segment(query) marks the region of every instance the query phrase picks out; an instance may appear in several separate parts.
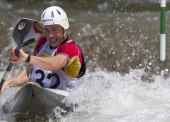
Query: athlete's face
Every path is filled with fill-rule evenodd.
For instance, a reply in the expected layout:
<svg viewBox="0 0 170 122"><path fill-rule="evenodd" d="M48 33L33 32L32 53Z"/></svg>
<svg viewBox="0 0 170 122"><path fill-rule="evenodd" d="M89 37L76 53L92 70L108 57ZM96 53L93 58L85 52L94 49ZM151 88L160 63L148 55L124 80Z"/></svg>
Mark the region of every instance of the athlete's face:
<svg viewBox="0 0 170 122"><path fill-rule="evenodd" d="M44 33L51 46L52 47L56 47L60 45L63 39L64 32L64 28L63 30L62 26L55 24L57 25L45 25L45 32Z"/></svg>

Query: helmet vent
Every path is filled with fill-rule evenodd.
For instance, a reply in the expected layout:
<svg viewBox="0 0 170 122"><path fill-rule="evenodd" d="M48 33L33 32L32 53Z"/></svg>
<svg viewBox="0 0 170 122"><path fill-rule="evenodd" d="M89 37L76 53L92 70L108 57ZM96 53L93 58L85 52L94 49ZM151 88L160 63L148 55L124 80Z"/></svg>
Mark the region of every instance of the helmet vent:
<svg viewBox="0 0 170 122"><path fill-rule="evenodd" d="M56 9L59 15L61 15L61 13Z"/></svg>
<svg viewBox="0 0 170 122"><path fill-rule="evenodd" d="M45 11L42 17L43 19L44 17L44 16L46 12Z"/></svg>
<svg viewBox="0 0 170 122"><path fill-rule="evenodd" d="M51 17L54 18L54 14L52 10L51 15Z"/></svg>

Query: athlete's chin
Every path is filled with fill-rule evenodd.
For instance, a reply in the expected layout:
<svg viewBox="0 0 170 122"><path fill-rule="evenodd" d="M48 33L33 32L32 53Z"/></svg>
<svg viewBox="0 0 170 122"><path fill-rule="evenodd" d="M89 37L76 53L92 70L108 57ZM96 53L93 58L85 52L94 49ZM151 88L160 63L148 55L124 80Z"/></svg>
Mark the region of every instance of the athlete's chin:
<svg viewBox="0 0 170 122"><path fill-rule="evenodd" d="M55 47L54 48L60 45L61 44L57 42L53 43L55 42L50 42L51 47Z"/></svg>

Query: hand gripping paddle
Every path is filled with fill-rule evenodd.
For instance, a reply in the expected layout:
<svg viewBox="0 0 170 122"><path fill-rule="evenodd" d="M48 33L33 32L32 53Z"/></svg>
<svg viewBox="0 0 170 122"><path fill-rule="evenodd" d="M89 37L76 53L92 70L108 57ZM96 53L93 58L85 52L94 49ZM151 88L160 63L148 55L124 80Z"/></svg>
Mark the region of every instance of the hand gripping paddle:
<svg viewBox="0 0 170 122"><path fill-rule="evenodd" d="M15 50L15 55L18 56L19 52L19 50L23 47L28 45L32 43L38 39L40 37L44 30L44 25L41 23L37 21L29 19L23 18L24 19L20 19L20 20L15 27L13 32L13 36L15 43L16 41L17 46ZM7 67L5 72L1 80L0 85L0 92L2 87L2 86L4 82L7 78L9 74L10 70L11 71L13 64L11 63L9 63L8 67Z"/></svg>

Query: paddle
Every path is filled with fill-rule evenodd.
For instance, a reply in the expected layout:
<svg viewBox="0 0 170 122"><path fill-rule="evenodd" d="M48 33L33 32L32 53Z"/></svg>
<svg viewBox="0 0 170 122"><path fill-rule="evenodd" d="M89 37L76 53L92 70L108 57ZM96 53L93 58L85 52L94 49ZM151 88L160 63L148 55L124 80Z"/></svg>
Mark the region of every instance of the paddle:
<svg viewBox="0 0 170 122"><path fill-rule="evenodd" d="M43 32L44 28L44 25L41 23L37 21L29 19L23 18L24 19L20 19L20 20L15 27L13 32L13 36L15 43L16 41L17 46L15 50L15 55L18 56L19 52L19 50L23 47L28 45L32 43L40 37ZM13 64L11 63L9 63L8 67L7 67L5 72L1 80L0 85L0 92L2 87L2 86L4 82L7 78L9 74L10 70L11 71Z"/></svg>

